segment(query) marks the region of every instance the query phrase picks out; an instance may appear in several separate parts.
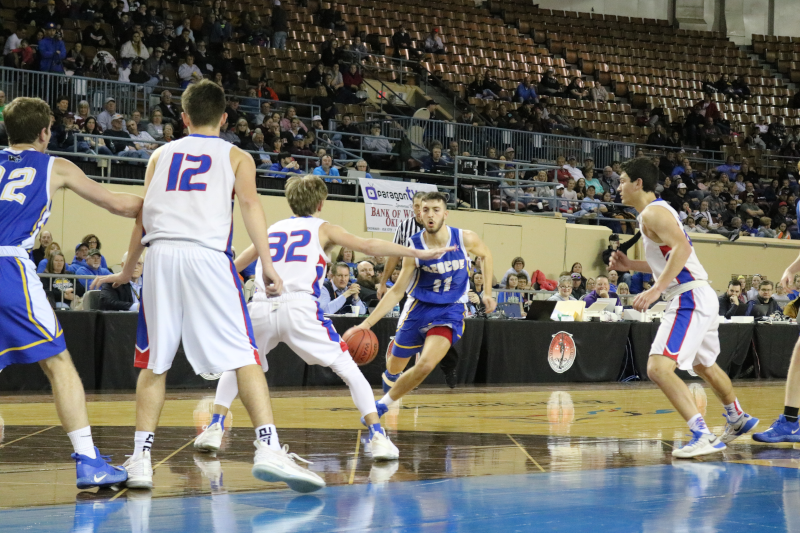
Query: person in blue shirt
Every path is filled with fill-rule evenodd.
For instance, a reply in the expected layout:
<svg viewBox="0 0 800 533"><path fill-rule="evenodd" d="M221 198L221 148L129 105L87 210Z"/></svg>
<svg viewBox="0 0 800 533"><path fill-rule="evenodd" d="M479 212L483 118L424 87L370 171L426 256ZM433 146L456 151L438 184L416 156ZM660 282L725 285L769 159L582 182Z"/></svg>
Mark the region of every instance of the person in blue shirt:
<svg viewBox="0 0 800 533"><path fill-rule="evenodd" d="M96 249L101 250L102 245L98 237L94 234L89 234L84 236L81 242L87 245L89 250ZM107 263L105 257L101 254L101 260L100 267L108 269Z"/></svg>
<svg viewBox="0 0 800 533"><path fill-rule="evenodd" d="M587 168L583 170L585 180L585 184L587 188L590 186L594 186L595 192L598 196L602 196L605 191L601 182L598 178L594 176L594 168Z"/></svg>
<svg viewBox="0 0 800 533"><path fill-rule="evenodd" d="M100 250L94 249L89 251L86 260L86 266L82 266L76 269L76 275L91 276L112 275L112 272L106 268L100 267L101 259ZM79 279L79 282L85 287L87 286L87 282L93 281L89 279Z"/></svg>
<svg viewBox="0 0 800 533"><path fill-rule="evenodd" d="M280 174L276 172L303 174L304 173L300 170L299 165L294 159L289 152L281 152L279 155L279 161L273 164L269 167L270 172L267 176L278 178L287 179L291 177L286 174Z"/></svg>
<svg viewBox="0 0 800 533"><path fill-rule="evenodd" d="M88 258L89 248L88 244L82 242L75 246L75 254L73 259L71 265L76 268L83 267L87 266L86 260L87 256Z"/></svg>
<svg viewBox="0 0 800 533"><path fill-rule="evenodd" d="M590 185L587 189L586 196L580 205L580 210L574 214L575 218L586 216L602 216L605 211L608 209L595 198L595 187Z"/></svg>
<svg viewBox="0 0 800 533"><path fill-rule="evenodd" d="M521 103L531 103L536 104L539 100L538 96L534 87L530 82L530 78L525 78L518 86L515 93L515 100Z"/></svg>
<svg viewBox="0 0 800 533"><path fill-rule="evenodd" d="M48 22L45 27L45 38L38 42L38 50L40 57L40 71L49 72L64 73L63 61L66 57L66 50L65 45L61 37L56 37L56 28L54 22Z"/></svg>
<svg viewBox="0 0 800 533"><path fill-rule="evenodd" d="M736 164L733 155L726 158L726 163L715 168L717 172L728 174L730 176L734 175L740 170L741 166Z"/></svg>
<svg viewBox="0 0 800 533"><path fill-rule="evenodd" d="M497 303L518 303L522 301L522 293L518 292L500 292L497 299ZM510 290L517 289L519 284L518 276L515 274L510 274L507 279L506 284L506 289Z"/></svg>
<svg viewBox="0 0 800 533"><path fill-rule="evenodd" d="M653 281L653 277L651 273L635 272L631 277L630 287L629 287L631 294L638 294L644 291L649 289L652 285Z"/></svg>
<svg viewBox="0 0 800 533"><path fill-rule="evenodd" d="M321 165L315 168L313 172L314 175L327 176L330 176L322 179L327 182L341 183L341 180L337 179L331 179L335 177L338 178L339 174L338 170L333 165L333 160L331 156L326 154L321 157Z"/></svg>

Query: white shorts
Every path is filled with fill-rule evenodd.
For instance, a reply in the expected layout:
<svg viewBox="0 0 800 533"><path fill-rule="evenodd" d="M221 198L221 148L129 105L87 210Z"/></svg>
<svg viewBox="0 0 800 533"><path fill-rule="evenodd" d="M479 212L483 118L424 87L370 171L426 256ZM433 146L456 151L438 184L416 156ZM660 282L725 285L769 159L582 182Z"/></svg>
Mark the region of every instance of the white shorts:
<svg viewBox="0 0 800 533"><path fill-rule="evenodd" d="M311 294L301 293L290 293L277 298L269 299L257 297L248 305L252 321L264 371L268 370L267 354L282 341L306 363L312 365L329 366L344 353L349 352L346 343L342 341L329 319L324 317L318 303Z"/></svg>
<svg viewBox="0 0 800 533"><path fill-rule="evenodd" d="M689 370L696 365L707 367L714 365L720 351L718 328L719 301L715 292L707 285L681 294L672 299L665 312L650 352L668 357L676 361L680 370Z"/></svg>
<svg viewBox="0 0 800 533"><path fill-rule="evenodd" d="M181 340L188 360L196 373L218 373L260 362L252 326L241 288L241 284L232 262L226 254L190 242L158 240L151 243L144 265L142 297L137 335L135 367L152 369L158 375L170 369Z"/></svg>

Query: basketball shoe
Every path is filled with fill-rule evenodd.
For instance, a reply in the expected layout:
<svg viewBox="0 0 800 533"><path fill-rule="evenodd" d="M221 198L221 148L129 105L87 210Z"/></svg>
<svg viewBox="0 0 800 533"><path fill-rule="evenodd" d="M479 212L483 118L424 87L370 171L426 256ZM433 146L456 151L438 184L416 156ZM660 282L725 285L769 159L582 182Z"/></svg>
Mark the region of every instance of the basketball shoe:
<svg viewBox="0 0 800 533"><path fill-rule="evenodd" d="M153 472L150 451L144 450L138 454L130 456L123 466L128 470L128 478L126 484L127 488L138 489L152 489L153 485Z"/></svg>
<svg viewBox="0 0 800 533"><path fill-rule="evenodd" d="M377 412L379 419L387 412L389 408L385 405L380 402L381 401L375 401ZM365 420L366 419L362 416L360 420L362 424L366 427L369 427Z"/></svg>
<svg viewBox="0 0 800 533"><path fill-rule="evenodd" d="M727 421L724 432L720 439L722 443L727 444L731 442L740 436L745 434L754 429L759 424L759 419L752 417L748 414L744 413L738 421L734 423L732 423L728 420L727 415L723 413Z"/></svg>
<svg viewBox="0 0 800 533"><path fill-rule="evenodd" d="M299 460L308 464L313 464L293 453L288 453L289 445L284 445L282 449L278 451L271 449L268 444L260 440L254 442L256 450L252 475L263 482L284 482L293 490L303 493L313 492L326 486L325 481L315 473L298 465L295 461Z"/></svg>
<svg viewBox="0 0 800 533"><path fill-rule="evenodd" d="M377 461L391 461L399 459L399 450L384 433L377 431L372 433L369 445L373 459Z"/></svg>
<svg viewBox="0 0 800 533"><path fill-rule="evenodd" d="M697 431L691 431L693 437L686 445L681 448L673 450L672 455L677 458L689 458L724 451L727 447L716 435L708 433L704 433Z"/></svg>
<svg viewBox="0 0 800 533"><path fill-rule="evenodd" d="M96 457L93 459L85 455L74 453L70 455L76 462L77 488L82 489L97 487L106 487L124 482L128 479L128 473L124 467L116 467L108 464L109 456L103 456L95 446L95 453Z"/></svg>
<svg viewBox="0 0 800 533"><path fill-rule="evenodd" d="M203 431L196 439L194 443L194 448L203 452L217 452L221 446L224 430L219 422L217 422L205 427Z"/></svg>
<svg viewBox="0 0 800 533"><path fill-rule="evenodd" d="M792 442L800 442L800 421L788 422L782 413L777 420L764 432L754 434L753 439L759 442L771 443Z"/></svg>

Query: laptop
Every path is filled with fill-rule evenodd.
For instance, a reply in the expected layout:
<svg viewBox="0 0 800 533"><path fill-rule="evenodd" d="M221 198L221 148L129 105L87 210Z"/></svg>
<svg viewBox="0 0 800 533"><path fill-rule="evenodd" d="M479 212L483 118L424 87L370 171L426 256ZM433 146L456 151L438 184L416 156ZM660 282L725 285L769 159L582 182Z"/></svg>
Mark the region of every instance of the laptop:
<svg viewBox="0 0 800 533"><path fill-rule="evenodd" d="M349 169L347 173L347 178L352 179L356 179L365 178L366 176L366 172L352 169Z"/></svg>
<svg viewBox="0 0 800 533"><path fill-rule="evenodd" d="M526 316L526 320L541 321L547 321L551 320L551 316L558 302L557 301L535 300L529 303L528 312Z"/></svg>
<svg viewBox="0 0 800 533"><path fill-rule="evenodd" d="M522 318L522 307L520 303L505 302L498 305L496 310L502 312L506 318Z"/></svg>
<svg viewBox="0 0 800 533"><path fill-rule="evenodd" d="M591 313L599 313L605 311L613 312L616 305L617 300L614 298L598 298L595 303L588 307L587 311Z"/></svg>

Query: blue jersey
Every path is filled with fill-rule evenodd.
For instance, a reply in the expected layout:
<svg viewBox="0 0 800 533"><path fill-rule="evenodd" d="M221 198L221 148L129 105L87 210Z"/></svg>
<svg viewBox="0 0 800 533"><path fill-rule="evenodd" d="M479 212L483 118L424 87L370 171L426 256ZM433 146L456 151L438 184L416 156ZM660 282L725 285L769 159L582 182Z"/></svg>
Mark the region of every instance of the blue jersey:
<svg viewBox="0 0 800 533"><path fill-rule="evenodd" d="M448 252L438 259L432 260L424 260L416 259L417 270L416 275L410 283L407 292L414 299L429 303L436 304L466 303L468 300L470 260L464 244L462 229L445 226L450 235L448 246L455 246L455 250ZM418 249L427 249L423 236L424 230L409 237L409 246Z"/></svg>
<svg viewBox="0 0 800 533"><path fill-rule="evenodd" d="M51 202L50 193L50 173L54 158L34 150L16 151L7 149L0 152L0 246L20 247L26 250L32 250L37 235L49 218Z"/></svg>

